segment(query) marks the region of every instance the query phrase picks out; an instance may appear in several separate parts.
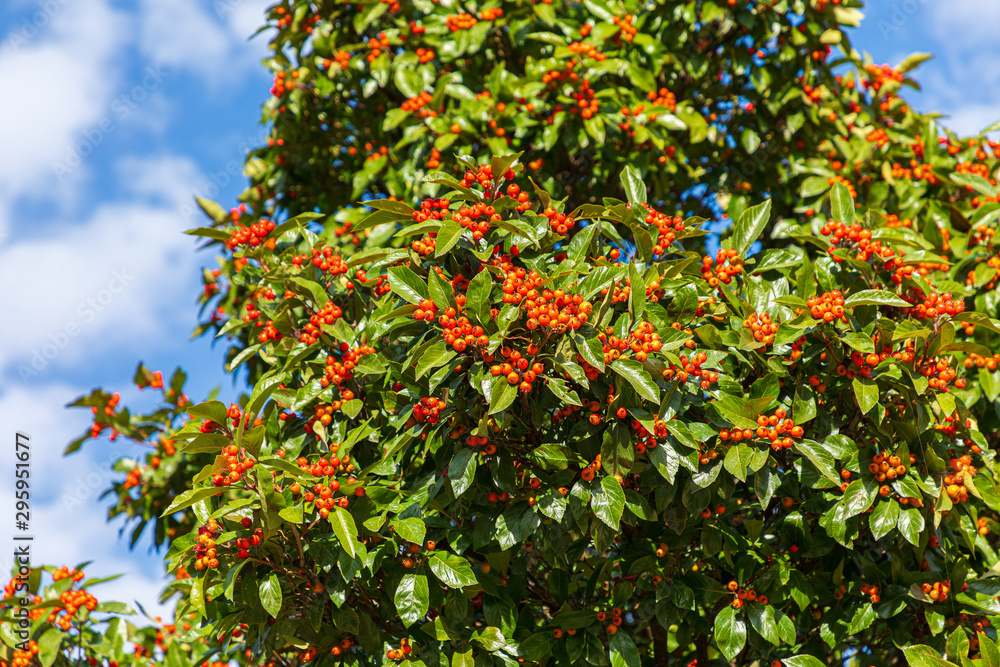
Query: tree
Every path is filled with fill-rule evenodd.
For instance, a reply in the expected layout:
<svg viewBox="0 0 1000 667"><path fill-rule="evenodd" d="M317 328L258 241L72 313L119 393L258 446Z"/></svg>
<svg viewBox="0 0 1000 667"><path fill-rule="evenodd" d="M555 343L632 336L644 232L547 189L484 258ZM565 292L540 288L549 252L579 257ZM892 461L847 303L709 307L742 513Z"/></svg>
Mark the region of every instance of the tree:
<svg viewBox="0 0 1000 667"><path fill-rule="evenodd" d="M249 393L237 404L187 399L180 370L168 381L140 365L135 382L163 390L164 406L149 415L132 414L102 389L77 401L95 412L94 428L69 449L107 431L155 446L145 462L120 461L116 509L165 543L180 613L196 615L198 637L218 637L217 659L271 665L306 663L450 665L536 664L651 665L778 662L793 667L857 660L871 665L996 663L998 493L995 470L1000 322L997 311L998 145L984 136L960 140L897 96L920 53L894 67L873 64L851 48L843 29L860 19L859 2L660 2L632 7L601 3L489 3L464 13L448 2L360 0L349 4L296 2L272 8L275 84L264 114L274 137L246 160L251 185L238 209L201 201L213 224L190 232L219 247L221 268L206 274L203 302L213 313L198 329L227 338L229 373L246 373Z"/></svg>

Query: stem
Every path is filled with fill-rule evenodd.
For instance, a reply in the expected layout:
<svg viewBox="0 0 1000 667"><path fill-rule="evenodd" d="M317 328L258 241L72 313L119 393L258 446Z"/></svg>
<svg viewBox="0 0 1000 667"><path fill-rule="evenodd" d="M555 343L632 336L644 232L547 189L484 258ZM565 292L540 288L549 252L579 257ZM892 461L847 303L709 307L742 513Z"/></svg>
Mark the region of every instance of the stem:
<svg viewBox="0 0 1000 667"><path fill-rule="evenodd" d="M654 667L665 667L669 665L668 640L668 633L655 615L651 620L649 627L651 631L653 648L654 663Z"/></svg>

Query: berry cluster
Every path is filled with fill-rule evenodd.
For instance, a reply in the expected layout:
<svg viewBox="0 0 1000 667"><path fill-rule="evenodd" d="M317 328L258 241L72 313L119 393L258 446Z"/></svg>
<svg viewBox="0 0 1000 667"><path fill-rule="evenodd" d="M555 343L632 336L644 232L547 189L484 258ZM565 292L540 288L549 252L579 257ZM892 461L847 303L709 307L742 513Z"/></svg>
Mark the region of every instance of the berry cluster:
<svg viewBox="0 0 1000 667"><path fill-rule="evenodd" d="M557 234L564 235L574 228L576 222L574 218L561 212L557 212L554 208L548 207L541 213L544 217L548 218L550 229Z"/></svg>
<svg viewBox="0 0 1000 667"><path fill-rule="evenodd" d="M984 357L974 353L970 353L968 357L963 362L964 368L969 369L973 367L980 368L985 368L991 372L996 370L1000 361L1000 353L996 353L991 357Z"/></svg>
<svg viewBox="0 0 1000 667"><path fill-rule="evenodd" d="M372 37L367 40L367 44L369 51L366 55L366 60L370 63L374 62L384 51L391 59L393 54L392 49L388 48L390 45L390 41L384 32L380 32L377 37Z"/></svg>
<svg viewBox="0 0 1000 667"><path fill-rule="evenodd" d="M558 333L577 330L587 322L593 307L578 294L570 294L560 289L553 290L545 289L540 292L533 287L525 293L521 305L528 318L525 325L528 330L534 330L540 327L547 327ZM504 288L505 295L509 285L505 281Z"/></svg>
<svg viewBox="0 0 1000 667"><path fill-rule="evenodd" d="M658 231L656 242L652 250L654 255L661 255L676 241L677 235L685 231L684 219L679 216L669 216L654 209L646 204L647 212L644 219L647 224L655 226Z"/></svg>
<svg viewBox="0 0 1000 667"><path fill-rule="evenodd" d="M879 587L874 585L866 584L862 584L861 589L862 593L869 596L870 602L873 604L878 604L880 601Z"/></svg>
<svg viewBox="0 0 1000 667"><path fill-rule="evenodd" d="M703 257L701 269L702 278L707 281L710 287L719 287L720 283L727 284L731 283L733 275L737 275L743 272L743 260L737 256L737 252L732 249L719 249L714 260L708 256Z"/></svg>
<svg viewBox="0 0 1000 667"><path fill-rule="evenodd" d="M433 198L424 200L420 204L420 210L413 213L412 218L417 222L424 222L430 220L443 220L447 214L450 207L450 200L442 198Z"/></svg>
<svg viewBox="0 0 1000 667"><path fill-rule="evenodd" d="M423 91L418 95L407 99L400 107L401 111L412 112L416 112L420 118L433 118L437 116L437 112L426 107L432 100L432 96L429 92Z"/></svg>
<svg viewBox="0 0 1000 667"><path fill-rule="evenodd" d="M194 549L196 558L195 565L196 570L214 569L218 567L219 563L215 538L222 532L222 528L218 523L216 519L210 519L206 526L200 526L198 530L198 537Z"/></svg>
<svg viewBox="0 0 1000 667"><path fill-rule="evenodd" d="M310 256L301 255L297 255L292 258L292 264L297 267L301 267L304 263L310 263L315 267L333 276L342 275L348 273L349 269L348 265L339 254L335 255L333 249L327 245L322 247L316 247L312 249Z"/></svg>
<svg viewBox="0 0 1000 667"><path fill-rule="evenodd" d="M765 606L768 601L766 596L758 596L756 592L752 589L747 589L740 587L737 581L733 580L728 583L727 589L735 594L732 604L733 608L738 609L742 608L747 601L755 601Z"/></svg>
<svg viewBox="0 0 1000 667"><path fill-rule="evenodd" d="M950 292L939 295L936 291L924 297L922 302L918 301L920 297L902 297L908 301L917 305L907 310L908 314L916 319L933 319L943 315L956 315L965 311L964 299L959 298L955 299Z"/></svg>
<svg viewBox="0 0 1000 667"><path fill-rule="evenodd" d="M649 91L647 94L647 100L654 106L662 106L667 108L672 114L676 109L676 97L672 92L665 88L661 88L657 91Z"/></svg>
<svg viewBox="0 0 1000 667"><path fill-rule="evenodd" d="M970 455L963 455L960 457L954 458L950 461L948 466L949 472L943 479L943 483L947 494L954 503L958 503L967 501L969 497L967 488L964 483L965 475L971 478L975 476L977 469L971 465L972 461Z"/></svg>
<svg viewBox="0 0 1000 667"><path fill-rule="evenodd" d="M490 232L490 223L500 222L502 217L495 207L482 202L468 206L463 206L452 214L452 220L464 228L473 232L473 239L478 242Z"/></svg>
<svg viewBox="0 0 1000 667"><path fill-rule="evenodd" d="M600 52L597 48L592 45L580 42L572 42L568 47L571 52L579 54L585 57L589 57L599 62L606 60L606 55Z"/></svg>
<svg viewBox="0 0 1000 667"><path fill-rule="evenodd" d="M837 290L807 299L807 306L810 310L811 316L815 319L821 319L825 322L830 323L838 319L846 323L847 319L844 306L845 302L842 293L838 290Z"/></svg>
<svg viewBox="0 0 1000 667"><path fill-rule="evenodd" d="M61 593L59 598L64 612L60 617L59 613L60 607L53 608L50 612L47 621L58 626L65 631L69 631L72 624L72 618L81 607L89 611L94 611L98 603L96 598L84 590L74 590L70 589Z"/></svg>
<svg viewBox="0 0 1000 667"><path fill-rule="evenodd" d="M234 541L236 549L236 557L242 560L249 558L249 549L253 547L259 546L264 536L262 528L258 528L248 537L237 537ZM245 517L241 521L242 528L250 528L252 525L252 519Z"/></svg>
<svg viewBox="0 0 1000 667"><path fill-rule="evenodd" d="M751 330L755 341L764 343L765 347L769 346L773 343L778 327L778 323L772 321L771 317L768 313L764 313L759 315L757 314L751 314L743 323L743 328Z"/></svg>
<svg viewBox="0 0 1000 667"><path fill-rule="evenodd" d="M496 190L500 180L511 180L515 177L513 170L508 168L504 175L497 177L492 172L492 166L489 164L483 164L478 166L478 170L474 171L470 170L466 171L460 183L463 187L469 188L477 184L493 199L498 193Z"/></svg>
<svg viewBox="0 0 1000 667"><path fill-rule="evenodd" d="M227 248L232 251L236 250L240 245L248 245L255 247L263 243L269 250L273 250L276 244L276 240L272 238L268 240L267 236L276 226L274 222L264 218L249 226L240 226L239 224L231 231L230 236L226 243Z"/></svg>
<svg viewBox="0 0 1000 667"><path fill-rule="evenodd" d="M391 649L386 652L386 656L391 660L402 660L409 656L412 650L411 646L408 639L402 638L400 641L400 649Z"/></svg>
<svg viewBox="0 0 1000 667"><path fill-rule="evenodd" d="M452 32L456 32L462 30L466 30L470 29L478 23L478 19L471 15L466 13L446 16L446 27Z"/></svg>
<svg viewBox="0 0 1000 667"><path fill-rule="evenodd" d="M519 390L524 393L532 392L534 382L545 370L544 364L540 362L531 362L528 357L534 355L529 351L527 356L523 355L518 351L505 346L500 351L501 357L506 360L500 364L491 365L490 372L495 377L504 376L510 385L518 385Z"/></svg>
<svg viewBox="0 0 1000 667"><path fill-rule="evenodd" d="M877 482L882 483L886 481L892 481L904 475L907 469L905 465L899 456L895 454L891 455L883 451L874 455L871 462L868 466L869 472L873 474ZM888 495L890 491L888 485L883 485L884 492L880 488L880 494L884 497Z"/></svg>
<svg viewBox="0 0 1000 667"><path fill-rule="evenodd" d="M353 379L353 371L363 354L375 354L376 350L372 346L365 344L352 348L347 342L343 342L336 348L331 350L325 361L325 367L324 375L320 380L320 385L325 388L331 385L338 386ZM340 409L339 402L334 401L334 409ZM334 355L338 350L341 354L339 361Z"/></svg>
<svg viewBox="0 0 1000 667"><path fill-rule="evenodd" d="M665 380L670 381L675 379L679 382L686 382L689 378L700 379L699 386L704 390L709 389L712 384L716 384L719 378L718 373L702 369L702 365L708 360L705 352L698 352L690 357L683 355L679 356L680 366L671 363L662 372L662 376Z"/></svg>
<svg viewBox="0 0 1000 667"><path fill-rule="evenodd" d="M612 22L619 27L619 32L615 37L620 46L621 41L632 42L638 31L632 24L635 17L631 14L626 14L624 18L614 17Z"/></svg>
<svg viewBox="0 0 1000 667"><path fill-rule="evenodd" d="M601 454L597 454L594 460L586 467L581 472L581 478L585 481L592 481L595 477L597 471L601 469L602 465L602 458Z"/></svg>
<svg viewBox="0 0 1000 667"><path fill-rule="evenodd" d="M874 257L878 257L886 261L886 268L891 270L902 265L901 259L895 257L896 251L889 247L878 240L872 240L872 233L870 229L864 229L860 223L855 223L849 226L841 222L830 221L821 227L820 232L825 236L831 236L828 252L836 262L843 261L834 255L838 247L847 248L854 252L856 260L865 262Z"/></svg>
<svg viewBox="0 0 1000 667"><path fill-rule="evenodd" d="M441 412L444 410L446 405L445 400L433 397L423 397L413 409L413 419L418 423L423 423L436 424L440 417Z"/></svg>
<svg viewBox="0 0 1000 667"><path fill-rule="evenodd" d="M228 473L218 472L212 476L213 485L217 487L230 486L236 483L242 478L243 474L254 467L255 463L244 451L241 451L237 445L233 444L223 447L221 455L225 458L228 465ZM239 418L239 414L237 412L237 422Z"/></svg>
<svg viewBox="0 0 1000 667"><path fill-rule="evenodd" d="M950 590L950 582L946 581L940 581L932 584L930 583L925 583L921 585L922 591L935 602L943 602L947 600Z"/></svg>
<svg viewBox="0 0 1000 667"><path fill-rule="evenodd" d="M800 425L796 425L793 419L788 417L786 409L778 407L772 415L758 415L756 430L748 429L721 429L718 435L720 441L726 441L739 442L743 440L750 440L755 436L770 441L771 448L776 451L783 448L788 449L794 445L794 440L804 437L804 428Z"/></svg>
<svg viewBox="0 0 1000 667"><path fill-rule="evenodd" d="M332 495L341 489L341 482L333 478L328 484L319 482L313 486L311 490L302 494L305 503L314 505L320 518L324 519L328 518L330 510L337 506L344 508L348 507L349 500L346 495L335 499ZM355 490L355 495L360 496L364 494L363 487L358 486ZM347 483L352 484L357 480L353 476L347 478ZM298 495L294 489L293 494ZM331 458L337 458L333 454Z"/></svg>
<svg viewBox="0 0 1000 667"><path fill-rule="evenodd" d="M514 183L510 183L507 187L507 195L512 198L514 198L518 201L518 205L514 208L517 212L526 212L531 206L528 193L521 190L520 186Z"/></svg>

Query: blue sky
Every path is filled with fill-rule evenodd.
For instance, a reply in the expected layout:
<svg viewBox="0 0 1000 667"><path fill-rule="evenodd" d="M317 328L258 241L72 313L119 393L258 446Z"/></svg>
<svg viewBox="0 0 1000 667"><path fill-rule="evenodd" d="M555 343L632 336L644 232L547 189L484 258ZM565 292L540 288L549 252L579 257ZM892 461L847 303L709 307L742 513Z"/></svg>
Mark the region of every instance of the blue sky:
<svg viewBox="0 0 1000 667"><path fill-rule="evenodd" d="M202 222L192 208L193 195L209 197L231 207L244 182L237 166L249 146L259 145L264 135L257 121L271 81L258 62L266 55L266 35L250 40L268 3L257 0L140 0L131 3L108 0L7 0L0 24L0 87L6 94L0 117L4 160L0 160L0 304L8 318L0 329L0 418L10 442L16 429L31 435L33 447L33 527L36 564L68 564L93 559L92 574L127 573L100 593L101 599L137 600L154 609L162 559L143 542L130 554L116 524L106 525L99 495L109 480L107 461L130 451L123 443L98 442L66 460L60 456L66 443L89 426L88 412L64 410L64 404L98 386L122 392L124 402L144 407L152 397L136 391L130 383L137 361L167 374L181 364L189 375L189 394L194 398L221 384L224 399L236 394L222 373L222 348L213 349L208 339L187 340L196 321L200 268L215 265L212 253L194 253L195 241L181 232ZM1000 45L992 33L1000 21L1000 2L989 0L878 0L853 38L856 49L869 52L877 63L897 63L911 51L928 51L937 56L918 70L923 90L908 97L920 109L946 112L948 125L969 134L1000 118ZM4 448L2 471L13 470L12 446ZM6 501L12 494L11 474L0 481ZM9 570L9 549L1 548L0 567ZM11 528L3 521L0 538L8 545Z"/></svg>

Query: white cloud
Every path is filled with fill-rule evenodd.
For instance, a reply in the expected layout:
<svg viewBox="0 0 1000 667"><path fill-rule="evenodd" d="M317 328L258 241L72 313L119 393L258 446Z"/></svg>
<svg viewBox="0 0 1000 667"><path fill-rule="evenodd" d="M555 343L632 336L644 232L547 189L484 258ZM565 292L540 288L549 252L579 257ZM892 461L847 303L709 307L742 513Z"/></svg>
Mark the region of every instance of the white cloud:
<svg viewBox="0 0 1000 667"><path fill-rule="evenodd" d="M1000 45L996 40L993 28L1000 19L1000 4L994 0L952 0L946 3L935 3L928 6L925 15L925 28L935 39L932 50L940 56L921 76L930 107L941 111L949 116L943 123L962 134L977 133L988 125L1000 119Z"/></svg>
<svg viewBox="0 0 1000 667"><path fill-rule="evenodd" d="M181 233L188 227L179 204L187 199L199 180L197 168L189 160L167 157L123 160L124 185L137 197L132 202L103 204L89 219L64 223L43 238L0 245L0 283L25 287L4 291L4 311L12 313L19 326L0 328L0 373L32 383L44 380L44 374L102 354L145 350L174 325L181 328L189 327L190 305L197 278L196 240ZM41 263L51 270L37 270Z"/></svg>
<svg viewBox="0 0 1000 667"><path fill-rule="evenodd" d="M63 159L107 113L107 106L118 76L114 58L126 42L128 33L126 16L112 9L108 1L74 2L54 0L38 21L15 25L0 46L0 89L19 92L15 103L5 104L0 114L0 139L4 147L4 159L0 164L0 200L10 207L12 201L30 191L51 190L56 182L53 165ZM0 213L0 222L11 217L8 210Z"/></svg>
<svg viewBox="0 0 1000 667"><path fill-rule="evenodd" d="M941 3L931 3L929 7L931 18L928 25L933 34L938 36L942 45L949 47L966 48L993 44L995 40L995 27L1000 18L1000 4L993 0L951 0Z"/></svg>
<svg viewBox="0 0 1000 667"><path fill-rule="evenodd" d="M156 0L144 0L140 7L141 38L138 47L153 61L168 66L187 69L204 77L211 85L216 86L240 76L250 69L258 67L260 58L266 53L266 42L261 39L246 41L264 21L264 9L267 5L257 0L215 0L210 10L207 3L196 0L173 0L167 3Z"/></svg>

